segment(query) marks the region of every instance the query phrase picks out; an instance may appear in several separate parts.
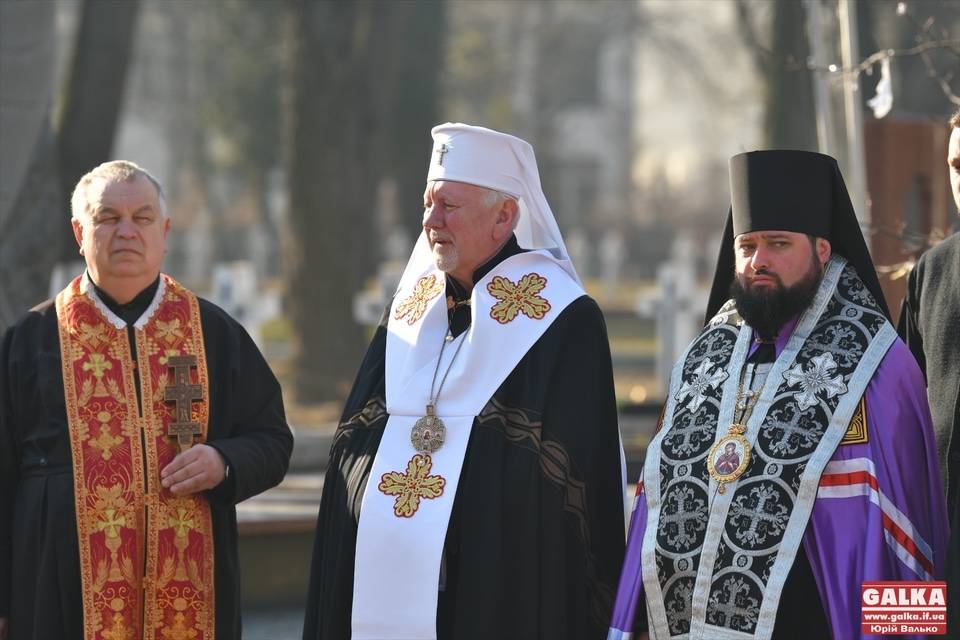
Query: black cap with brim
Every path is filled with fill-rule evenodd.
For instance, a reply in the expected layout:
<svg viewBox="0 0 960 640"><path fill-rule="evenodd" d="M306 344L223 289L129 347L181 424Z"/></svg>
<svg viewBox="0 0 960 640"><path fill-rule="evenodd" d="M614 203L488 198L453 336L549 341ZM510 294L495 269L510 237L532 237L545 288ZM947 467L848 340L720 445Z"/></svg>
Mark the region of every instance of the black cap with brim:
<svg viewBox="0 0 960 640"><path fill-rule="evenodd" d="M788 231L812 235L830 241L833 253L845 257L856 270L861 279L874 296L880 309L890 318L878 279L837 162L831 156L807 151L778 150L774 151L755 151L734 156L730 161L731 206L725 229L705 319L709 321L727 300L735 270L734 237L756 231Z"/></svg>

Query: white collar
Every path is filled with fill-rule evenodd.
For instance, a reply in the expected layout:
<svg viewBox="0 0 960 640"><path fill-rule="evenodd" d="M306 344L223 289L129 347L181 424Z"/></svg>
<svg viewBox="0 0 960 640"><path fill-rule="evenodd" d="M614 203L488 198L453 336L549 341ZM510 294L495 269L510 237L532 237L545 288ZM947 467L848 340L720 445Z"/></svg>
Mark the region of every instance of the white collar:
<svg viewBox="0 0 960 640"><path fill-rule="evenodd" d="M126 327L126 322L113 313L99 295L87 271L85 271L82 277L80 285L80 293L89 297L100 312L114 327L120 330ZM166 286L165 279L161 274L156 292L149 306L133 325L136 330L142 330L156 312L165 293Z"/></svg>

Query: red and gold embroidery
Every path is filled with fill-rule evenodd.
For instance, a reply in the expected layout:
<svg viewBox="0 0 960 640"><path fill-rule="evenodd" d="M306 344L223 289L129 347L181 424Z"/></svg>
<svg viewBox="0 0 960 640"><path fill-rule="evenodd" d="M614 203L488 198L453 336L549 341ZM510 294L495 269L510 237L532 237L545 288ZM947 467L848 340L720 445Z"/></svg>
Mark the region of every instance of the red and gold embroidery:
<svg viewBox="0 0 960 640"><path fill-rule="evenodd" d="M433 274L419 279L412 294L397 305L394 318L400 320L407 316L407 325L413 325L421 318L425 311L428 302L442 292L446 283Z"/></svg>
<svg viewBox="0 0 960 640"><path fill-rule="evenodd" d="M209 390L198 303L194 295L164 275L165 296L154 317L135 333L144 417L138 408L133 362L125 329L115 329L80 288L80 277L58 295L56 305L60 328L62 367L71 442L86 640L177 639L210 640L214 639L213 538L209 505L202 496L174 497L159 485L160 470L176 456L176 446L167 435L167 425L176 419L173 406L164 401L164 388L170 377L165 362L168 355L195 354L199 365L192 372L192 382ZM202 425L201 441L206 439L208 404L194 402L191 419Z"/></svg>
<svg viewBox="0 0 960 640"><path fill-rule="evenodd" d="M440 497L443 493L445 485L445 479L439 475L429 475L432 467L432 460L429 454L415 454L408 463L406 473L396 472L389 472L382 475L378 488L383 494L396 497L394 512L397 517L412 517L419 508L421 499L432 499Z"/></svg>
<svg viewBox="0 0 960 640"><path fill-rule="evenodd" d="M490 316L502 324L506 324L512 321L521 313L532 319L541 320L551 308L550 302L537 294L547 286L547 279L535 273L525 274L516 284L503 276L495 276L487 286L488 291L498 302L490 309Z"/></svg>

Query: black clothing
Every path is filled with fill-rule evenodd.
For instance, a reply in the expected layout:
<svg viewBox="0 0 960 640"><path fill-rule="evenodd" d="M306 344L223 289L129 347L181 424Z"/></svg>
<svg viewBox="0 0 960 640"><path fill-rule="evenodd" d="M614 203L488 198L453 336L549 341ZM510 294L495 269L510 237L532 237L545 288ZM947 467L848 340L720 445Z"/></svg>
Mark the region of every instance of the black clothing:
<svg viewBox="0 0 960 640"><path fill-rule="evenodd" d="M90 281L99 297L110 310L129 325L133 325L147 309L154 298L160 282L160 275L145 289L135 296L131 301L122 304L113 299L110 295L93 282L92 277Z"/></svg>
<svg viewBox="0 0 960 640"><path fill-rule="evenodd" d="M960 434L960 307L960 233L956 233L923 254L909 276L898 328L900 336L911 350L927 379L928 395L941 471L947 493L947 508L951 523L951 537L947 555L948 607L948 629L960 631Z"/></svg>
<svg viewBox="0 0 960 640"><path fill-rule="evenodd" d="M805 547L801 542L781 593L771 640L794 640L827 639L831 637L830 627L817 584L806 554ZM764 342L748 357L748 362L761 363L773 363L777 359L774 342Z"/></svg>
<svg viewBox="0 0 960 640"><path fill-rule="evenodd" d="M469 328L471 321L470 301L472 293L452 277L448 275L446 279L446 292L448 315L448 319L451 335L455 337L460 335ZM515 236L511 235L507 243L491 258L474 270L473 281L477 282L504 260L514 255L527 251L520 247ZM385 313L390 313L388 307Z"/></svg>
<svg viewBox="0 0 960 640"><path fill-rule="evenodd" d="M445 540L442 589L438 598L437 629L439 640L564 640L600 640L606 636L624 550L624 521L616 408L609 348L602 314L594 301L584 295L567 306L512 371L474 422ZM360 505L386 421L384 370L387 333L385 323L378 328L359 371L333 444L319 513L304 631L305 640L343 640L350 637L355 548ZM520 249L514 243L491 260L483 274ZM453 312L454 333L464 331L469 320L469 306L466 314ZM448 279L447 296L461 301L467 293Z"/></svg>
<svg viewBox="0 0 960 640"><path fill-rule="evenodd" d="M49 300L28 313L6 332L0 350L0 617L10 617L11 640L79 640L83 638L80 566L76 528L71 448L62 378L59 336L55 305ZM201 299L199 306L209 377L210 396L208 442L223 454L232 469L228 479L207 493L211 507L215 558L215 631L218 638L240 638L240 595L235 504L278 483L286 472L293 439L285 419L280 387L256 346L241 326L215 305ZM127 322L142 302L139 297L120 310ZM104 300L113 309L116 302Z"/></svg>

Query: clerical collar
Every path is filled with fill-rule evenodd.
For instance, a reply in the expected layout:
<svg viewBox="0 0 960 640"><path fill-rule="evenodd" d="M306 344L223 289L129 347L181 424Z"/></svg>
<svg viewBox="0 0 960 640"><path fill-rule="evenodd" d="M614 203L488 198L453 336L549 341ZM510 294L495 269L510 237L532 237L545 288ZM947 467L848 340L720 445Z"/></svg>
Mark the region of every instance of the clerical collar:
<svg viewBox="0 0 960 640"><path fill-rule="evenodd" d="M119 303L101 288L90 278L91 283L99 297L109 310L129 325L135 323L149 307L155 297L160 281L160 275L147 287L135 296L130 302L123 304Z"/></svg>
<svg viewBox="0 0 960 640"><path fill-rule="evenodd" d="M471 318L469 302L472 294L472 286L469 291L459 282L448 274L446 278L446 288L448 319L452 335L458 336L470 326ZM515 235L512 235L501 249L495 255L475 269L473 273L473 283L478 282L498 265L508 258L527 251L519 246Z"/></svg>

